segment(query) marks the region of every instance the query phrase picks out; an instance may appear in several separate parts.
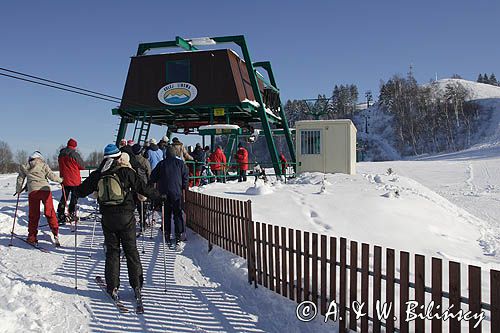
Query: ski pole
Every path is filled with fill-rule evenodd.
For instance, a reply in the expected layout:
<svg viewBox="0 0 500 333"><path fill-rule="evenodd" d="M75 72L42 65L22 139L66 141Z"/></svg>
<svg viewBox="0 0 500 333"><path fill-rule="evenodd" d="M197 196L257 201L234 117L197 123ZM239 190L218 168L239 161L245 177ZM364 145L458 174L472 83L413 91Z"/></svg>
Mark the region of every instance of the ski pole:
<svg viewBox="0 0 500 333"><path fill-rule="evenodd" d="M150 214L149 219L150 223L150 239L153 239L153 230L155 226L156 222L155 224L154 215L155 212L154 209L152 201L150 204ZM154 226L153 224L154 222Z"/></svg>
<svg viewBox="0 0 500 333"><path fill-rule="evenodd" d="M78 266L77 261L77 228L78 214L76 214L75 225L75 246L74 250L75 262L75 289L77 289L77 270ZM79 211L78 210L76 207L75 212Z"/></svg>
<svg viewBox="0 0 500 333"><path fill-rule="evenodd" d="M64 210L65 218L70 214L66 212L69 212L68 208L67 199L65 188L63 184L61 184L62 191L63 195L64 203ZM69 223L71 224L71 220Z"/></svg>
<svg viewBox="0 0 500 333"><path fill-rule="evenodd" d="M89 251L89 255L87 256L91 257L91 252L93 248L94 238L95 234L95 230L97 222L97 217L96 215L93 227L92 237L91 239L91 243ZM76 235L76 229L75 231L75 237Z"/></svg>
<svg viewBox="0 0 500 333"><path fill-rule="evenodd" d="M140 211L141 217L141 222L142 236L141 234L142 240L142 254L146 253L145 252L145 246L144 235L146 231L145 228L145 220L144 207L144 203L145 202L141 201L141 213Z"/></svg>
<svg viewBox="0 0 500 333"><path fill-rule="evenodd" d="M163 245L163 252L164 272L164 280L165 294L167 291L166 272L166 248L165 229L165 212L164 214L165 208L165 204L166 203L162 202L162 225Z"/></svg>
<svg viewBox="0 0 500 333"><path fill-rule="evenodd" d="M17 197L15 212L13 220L13 223L11 232L11 236L9 246L12 246L13 239L14 233L15 224L18 208L20 196L20 192L19 194L18 192Z"/></svg>

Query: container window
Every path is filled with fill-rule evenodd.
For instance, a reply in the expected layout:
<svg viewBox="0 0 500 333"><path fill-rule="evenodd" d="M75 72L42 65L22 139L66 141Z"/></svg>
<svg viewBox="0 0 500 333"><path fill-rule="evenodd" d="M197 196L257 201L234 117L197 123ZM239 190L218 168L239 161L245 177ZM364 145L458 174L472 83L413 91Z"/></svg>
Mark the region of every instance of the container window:
<svg viewBox="0 0 500 333"><path fill-rule="evenodd" d="M304 155L321 154L321 130L301 130L301 154Z"/></svg>
<svg viewBox="0 0 500 333"><path fill-rule="evenodd" d="M183 60L178 60L168 61L166 65L166 71L167 83L180 82L190 82L190 64L188 58Z"/></svg>

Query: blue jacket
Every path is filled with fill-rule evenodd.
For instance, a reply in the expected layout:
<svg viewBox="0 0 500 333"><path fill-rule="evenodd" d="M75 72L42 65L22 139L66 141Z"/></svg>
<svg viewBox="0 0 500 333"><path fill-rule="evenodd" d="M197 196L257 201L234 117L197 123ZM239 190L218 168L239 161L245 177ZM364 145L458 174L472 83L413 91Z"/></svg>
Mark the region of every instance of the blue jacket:
<svg viewBox="0 0 500 333"><path fill-rule="evenodd" d="M187 189L188 183L188 176L189 178L188 170L184 162L174 156L167 150L167 157L159 163L153 170L149 182L158 183L159 193L167 195L169 200L176 200L182 198L182 189Z"/></svg>
<svg viewBox="0 0 500 333"><path fill-rule="evenodd" d="M164 157L163 154L163 152L159 149L157 145L152 144L150 147L150 149L148 151L148 160L150 163L152 169L154 169L160 161L162 161Z"/></svg>

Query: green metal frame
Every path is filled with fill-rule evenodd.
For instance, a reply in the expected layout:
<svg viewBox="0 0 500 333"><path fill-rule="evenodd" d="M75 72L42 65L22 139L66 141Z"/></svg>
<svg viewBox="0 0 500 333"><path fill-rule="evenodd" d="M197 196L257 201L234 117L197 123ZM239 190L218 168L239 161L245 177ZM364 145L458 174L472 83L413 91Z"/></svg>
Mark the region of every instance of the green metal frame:
<svg viewBox="0 0 500 333"><path fill-rule="evenodd" d="M254 95L260 106L256 107L250 103L242 103L239 105L208 105L204 107L208 112L202 114L193 108L191 110L198 115L200 119L210 121L211 125L214 121L213 112L213 108L223 107L227 110L226 119L229 121L230 114L238 114L247 116L249 121L254 121L258 119L260 122L264 133L274 169L277 175L281 175L280 160L279 162L278 153L270 124L274 123L283 129L292 161L294 166L296 161L295 151L292 139L285 115L283 106L280 100L279 117L266 112L263 101L263 97L258 86L258 77L269 87L279 93L279 92L270 62L266 61L253 63L243 34L234 36L210 37L216 44L231 43L238 45L241 49ZM126 130L127 124L134 121L140 115L147 113L152 124L163 125L168 125L177 120L184 120L189 121L189 117L184 119L175 112L178 109L186 109L186 106L172 107L159 109L151 108L142 108L122 110L114 109L113 114L122 116L122 118L117 136L117 143L124 137ZM168 41L138 44L137 56L143 56L148 50L162 48L178 47L188 51L198 51L197 47L191 44L191 40L178 37L173 41ZM256 70L255 67L261 67L267 71L269 77L270 83L265 80ZM198 110L203 108L197 107Z"/></svg>
<svg viewBox="0 0 500 333"><path fill-rule="evenodd" d="M284 107L280 99L279 103L280 105L279 113L281 118L281 125L282 125L285 137L290 154L293 164L294 170L296 173L296 157L295 148L293 144L293 141L284 110ZM254 66L263 68L268 74L271 85L274 88L279 92L271 65L269 61L259 62L254 63Z"/></svg>

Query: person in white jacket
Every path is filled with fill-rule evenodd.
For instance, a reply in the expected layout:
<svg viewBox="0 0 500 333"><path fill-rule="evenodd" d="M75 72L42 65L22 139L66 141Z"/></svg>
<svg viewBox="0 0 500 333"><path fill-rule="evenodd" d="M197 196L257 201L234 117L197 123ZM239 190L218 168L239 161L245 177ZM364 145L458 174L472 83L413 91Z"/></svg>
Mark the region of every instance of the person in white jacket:
<svg viewBox="0 0 500 333"><path fill-rule="evenodd" d="M29 208L29 212L28 235L27 242L33 244L37 244L37 238L38 226L40 215L40 201L44 206L44 214L47 219L48 223L53 234L55 243L58 244L58 223L55 210L54 209L51 191L48 181L49 180L59 183L63 183L63 179L56 175L45 162L42 155L39 151L36 151L30 155L28 163L20 166L20 170L17 179L16 190L16 194L22 192L24 180L27 179L27 185Z"/></svg>

